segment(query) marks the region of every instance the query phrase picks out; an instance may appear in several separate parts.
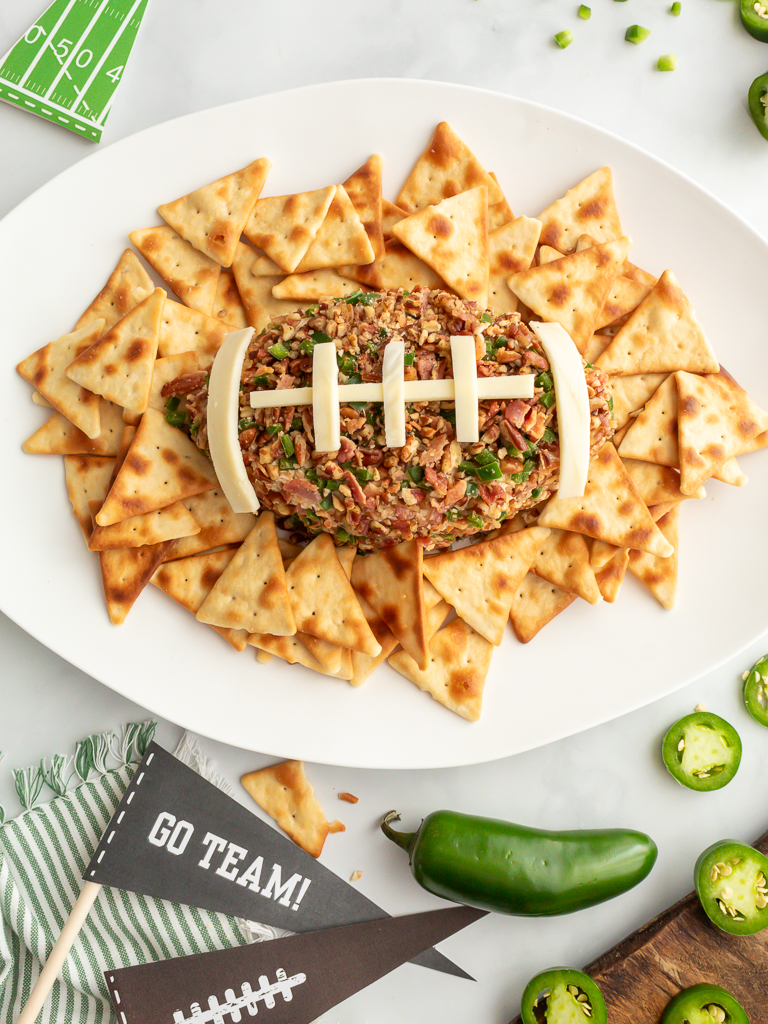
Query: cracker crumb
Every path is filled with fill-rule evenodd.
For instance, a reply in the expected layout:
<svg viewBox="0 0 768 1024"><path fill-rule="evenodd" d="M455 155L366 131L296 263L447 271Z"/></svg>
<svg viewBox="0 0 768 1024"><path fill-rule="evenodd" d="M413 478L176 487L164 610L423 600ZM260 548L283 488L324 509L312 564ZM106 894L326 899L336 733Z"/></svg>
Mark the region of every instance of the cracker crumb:
<svg viewBox="0 0 768 1024"><path fill-rule="evenodd" d="M346 827L340 820L335 820L329 824L329 832L331 833L346 832Z"/></svg>
<svg viewBox="0 0 768 1024"><path fill-rule="evenodd" d="M362 870L356 870L351 874L349 881L354 882L358 881L362 876Z"/></svg>
<svg viewBox="0 0 768 1024"><path fill-rule="evenodd" d="M359 803L359 798L352 794L348 792L341 792L338 794L338 798L343 801L353 804Z"/></svg>

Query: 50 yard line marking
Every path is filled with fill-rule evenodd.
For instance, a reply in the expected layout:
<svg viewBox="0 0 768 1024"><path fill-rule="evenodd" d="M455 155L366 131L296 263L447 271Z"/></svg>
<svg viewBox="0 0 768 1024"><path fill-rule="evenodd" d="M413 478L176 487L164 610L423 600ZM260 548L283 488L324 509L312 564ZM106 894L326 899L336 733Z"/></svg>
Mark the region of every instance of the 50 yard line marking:
<svg viewBox="0 0 768 1024"><path fill-rule="evenodd" d="M55 0L0 61L0 99L25 109L95 141L99 140L146 7L148 0Z"/></svg>

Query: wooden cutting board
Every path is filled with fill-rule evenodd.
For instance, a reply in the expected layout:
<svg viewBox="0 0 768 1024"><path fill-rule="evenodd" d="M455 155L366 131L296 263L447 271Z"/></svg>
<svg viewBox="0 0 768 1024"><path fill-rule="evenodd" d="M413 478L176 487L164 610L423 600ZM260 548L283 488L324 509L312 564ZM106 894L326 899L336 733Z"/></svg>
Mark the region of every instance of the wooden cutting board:
<svg viewBox="0 0 768 1024"><path fill-rule="evenodd" d="M708 920L694 891L583 968L599 985L605 998L609 1024L659 1024L662 1012L671 998L684 988L704 982L717 984L731 992L747 1012L751 1024L768 1024L768 928L752 936L732 936L719 929ZM768 856L768 831L752 845ZM520 1024L519 1016L512 1024Z"/></svg>

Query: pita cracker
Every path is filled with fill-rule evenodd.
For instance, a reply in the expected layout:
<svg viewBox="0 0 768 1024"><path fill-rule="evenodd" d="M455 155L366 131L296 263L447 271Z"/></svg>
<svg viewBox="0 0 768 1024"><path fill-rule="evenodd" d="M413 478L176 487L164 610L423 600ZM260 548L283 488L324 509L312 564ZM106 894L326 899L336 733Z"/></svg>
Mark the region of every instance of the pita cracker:
<svg viewBox="0 0 768 1024"><path fill-rule="evenodd" d="M166 224L133 231L129 234L130 240L168 286L186 306L209 316L213 309L221 268L219 264L198 250Z"/></svg>
<svg viewBox="0 0 768 1024"><path fill-rule="evenodd" d="M751 402L745 391L726 374L714 374L703 377L681 371L675 374L678 392L678 423L681 490L688 495L717 471L724 462L740 452L751 439L764 431L768 426L768 415Z"/></svg>
<svg viewBox="0 0 768 1024"><path fill-rule="evenodd" d="M149 582L163 591L179 604L195 615L217 581L233 557L234 551L222 551L202 554L166 562L156 569ZM238 651L242 652L247 646L248 632L243 629L232 629L215 626L213 628Z"/></svg>
<svg viewBox="0 0 768 1024"><path fill-rule="evenodd" d="M128 613L173 544L173 540L142 547L98 551L104 591L110 621L114 624L123 624Z"/></svg>
<svg viewBox="0 0 768 1024"><path fill-rule="evenodd" d="M270 634L253 633L248 636L248 644L260 651L267 653L271 656L276 656L290 665L298 664L318 674L329 674L323 666L311 653L297 635L291 636L274 636Z"/></svg>
<svg viewBox="0 0 768 1024"><path fill-rule="evenodd" d="M413 167L396 201L396 205L410 214L480 186L486 187L489 205L504 201L504 196L496 181L482 166L477 158L446 122L441 122L437 126L430 142Z"/></svg>
<svg viewBox="0 0 768 1024"><path fill-rule="evenodd" d="M257 201L244 228L245 237L274 261L284 273L291 273L295 271L316 235L336 194L336 185L332 185L309 192L265 198Z"/></svg>
<svg viewBox="0 0 768 1024"><path fill-rule="evenodd" d="M717 373L719 364L690 303L682 291L673 273L666 269L654 287L636 309L595 364L610 376L643 373L660 373L684 370L694 373Z"/></svg>
<svg viewBox="0 0 768 1024"><path fill-rule="evenodd" d="M273 513L264 511L258 518L254 526L196 613L198 621L231 628L244 628L250 633L266 633L274 635L294 635L297 630L290 603L282 557L279 549Z"/></svg>
<svg viewBox="0 0 768 1024"><path fill-rule="evenodd" d="M489 199L488 214L488 224L489 232L492 232L514 220L514 215L505 197L503 197L499 202L494 202ZM498 186L499 184L498 179L494 171L490 171L489 175Z"/></svg>
<svg viewBox="0 0 768 1024"><path fill-rule="evenodd" d="M549 263L513 274L508 279L508 284L513 293L527 306L545 320L560 323L573 339L580 353L584 352L592 336L605 300L631 244L630 239L625 236L560 258Z"/></svg>
<svg viewBox="0 0 768 1024"><path fill-rule="evenodd" d="M351 675L349 681L351 685L357 687L361 685L395 649L398 645L398 641L383 619L358 592L358 598L362 610L368 624L381 648L378 655L371 656L358 651L351 651Z"/></svg>
<svg viewBox="0 0 768 1024"><path fill-rule="evenodd" d="M602 599L589 560L589 553L586 539L583 535L559 529L551 529L548 536L543 537L529 570L548 582L573 594L592 604L598 604Z"/></svg>
<svg viewBox="0 0 768 1024"><path fill-rule="evenodd" d="M243 775L240 782L251 796L276 822L301 848L314 857L320 856L330 826L306 776L303 761L291 760Z"/></svg>
<svg viewBox="0 0 768 1024"><path fill-rule="evenodd" d="M541 245L538 252L538 265L543 266L556 260L562 258L564 254L552 247L547 245Z"/></svg>
<svg viewBox="0 0 768 1024"><path fill-rule="evenodd" d="M382 199L382 231L385 242L390 239L392 226L400 220L409 215L408 212L402 209L395 204L388 200Z"/></svg>
<svg viewBox="0 0 768 1024"><path fill-rule="evenodd" d="M97 341L104 329L105 320L101 319L91 323L44 346L20 362L16 368L20 375L32 385L60 413L89 438L94 439L100 435L100 404L98 396L66 377L66 369L77 357Z"/></svg>
<svg viewBox="0 0 768 1024"><path fill-rule="evenodd" d="M282 275L274 277L253 274L253 266L259 256L245 244L239 243L233 263L233 271L244 306L249 325L259 332L266 326L272 318L300 309L304 305L303 300L286 300L276 299L271 291L282 279Z"/></svg>
<svg viewBox="0 0 768 1024"><path fill-rule="evenodd" d="M368 160L342 183L362 223L376 260L384 255L384 240L382 226L382 186L383 160L379 154L373 154Z"/></svg>
<svg viewBox="0 0 768 1024"><path fill-rule="evenodd" d="M33 403L41 407L51 409L53 408L49 402L41 395L37 391L33 391L31 397Z"/></svg>
<svg viewBox="0 0 768 1024"><path fill-rule="evenodd" d="M448 603L454 607L458 616L489 642L497 646L501 643L513 598L548 532L537 526L531 528L502 534L494 539L435 556L425 561L423 569L425 575Z"/></svg>
<svg viewBox="0 0 768 1024"><path fill-rule="evenodd" d="M343 298L361 289L359 283L343 276L336 269L327 268L289 275L280 279L272 288L272 296L277 299L299 300L309 302L330 298Z"/></svg>
<svg viewBox="0 0 768 1024"><path fill-rule="evenodd" d="M629 558L629 549L619 547L615 552L596 573L596 577L603 599L607 603L614 603L617 597L625 576Z"/></svg>
<svg viewBox="0 0 768 1024"><path fill-rule="evenodd" d="M507 284L507 278L512 274L529 268L533 262L541 226L539 222L527 217L521 216L490 232L489 237L489 275L488 306L498 313L516 311L519 301Z"/></svg>
<svg viewBox="0 0 768 1024"><path fill-rule="evenodd" d="M199 368L209 368L224 339L231 330L230 325L216 318L211 317L166 298L162 312L158 343L158 353L161 358L191 351L197 352Z"/></svg>
<svg viewBox="0 0 768 1024"><path fill-rule="evenodd" d="M768 431L764 431L753 438L739 454L744 455L756 450L768 447Z"/></svg>
<svg viewBox="0 0 768 1024"><path fill-rule="evenodd" d="M283 276L283 272L277 264L267 256L262 254L257 256L252 265L252 273L256 276Z"/></svg>
<svg viewBox="0 0 768 1024"><path fill-rule="evenodd" d="M292 611L296 620L298 632L304 632L336 644L373 655L379 653L380 647L365 619L354 591L337 556L333 542L328 534L319 534L292 562L286 573Z"/></svg>
<svg viewBox="0 0 768 1024"><path fill-rule="evenodd" d="M605 541L593 539L590 543L590 563L596 572L603 568L614 556L621 549L616 546Z"/></svg>
<svg viewBox="0 0 768 1024"><path fill-rule="evenodd" d="M400 288L411 290L419 286L431 289L447 287L441 277L429 266L399 241L392 239L385 242L385 254L382 259L363 267L354 267L346 266L339 269L343 275L371 288L378 291Z"/></svg>
<svg viewBox="0 0 768 1024"><path fill-rule="evenodd" d="M133 516L153 511L195 494L214 489L218 484L211 463L183 431L168 424L161 412L148 408L142 418L127 456L96 519L99 525L105 526Z"/></svg>
<svg viewBox="0 0 768 1024"><path fill-rule="evenodd" d="M142 413L148 406L154 366L157 353L161 316L166 295L159 287L68 365L65 373L71 380L92 392L134 413Z"/></svg>
<svg viewBox="0 0 768 1024"><path fill-rule="evenodd" d="M669 501L676 503L688 497L703 498L705 494L703 487L698 489L695 494L687 495L680 490L680 474L673 468L645 461L621 458L631 479L642 499L649 508Z"/></svg>
<svg viewBox="0 0 768 1024"><path fill-rule="evenodd" d="M635 310L651 291L651 287L632 280L619 273L609 291L596 322L595 330L599 330L619 321Z"/></svg>
<svg viewBox="0 0 768 1024"><path fill-rule="evenodd" d="M75 331L100 318L106 322L103 330L107 330L154 290L154 284L132 250L126 248L104 287L81 316L75 326Z"/></svg>
<svg viewBox="0 0 768 1024"><path fill-rule="evenodd" d="M156 359L153 366L147 406L165 413L167 401L162 395L162 388L168 383L180 377L194 373L198 368L198 354L194 351L187 351ZM140 419L140 414L125 408L123 416L125 422L136 426Z"/></svg>
<svg viewBox="0 0 768 1024"><path fill-rule="evenodd" d="M362 222L351 200L342 185L336 185L336 192L325 217L309 247L296 268L296 273L303 273L311 270L336 267L347 265L366 265L374 261L374 251Z"/></svg>
<svg viewBox="0 0 768 1024"><path fill-rule="evenodd" d="M549 622L576 600L576 595L563 589L540 577L529 572L523 579L513 599L510 614L512 626L520 642L527 643Z"/></svg>
<svg viewBox="0 0 768 1024"><path fill-rule="evenodd" d="M429 207L393 225L392 234L429 266L463 299L475 301L483 307L487 304L489 263L488 258L487 192L482 185Z"/></svg>
<svg viewBox="0 0 768 1024"><path fill-rule="evenodd" d="M635 419L629 421L628 429L619 446L619 453L622 458L637 459L673 467L679 467L678 440L678 402L677 383L675 375L670 375L665 379L646 403L643 409Z"/></svg>
<svg viewBox="0 0 768 1024"><path fill-rule="evenodd" d="M632 374L632 375L612 377L609 381L613 398L613 412L617 430L629 421L632 414L642 409L666 378L667 374ZM594 353L594 359L587 359L594 363L600 353Z"/></svg>
<svg viewBox="0 0 768 1024"><path fill-rule="evenodd" d="M178 540L171 554L175 558L186 557L221 546L241 543L253 528L256 522L256 516L251 513L235 513L220 488L216 488L184 499L184 504L200 527L199 534Z"/></svg>
<svg viewBox="0 0 768 1024"><path fill-rule="evenodd" d="M657 525L674 549L673 554L665 558L660 558L645 552L629 551L628 568L651 592L665 609L674 608L678 571L679 523L680 504L676 505L659 519Z"/></svg>
<svg viewBox="0 0 768 1024"><path fill-rule="evenodd" d="M611 341L611 336L606 335L599 333L594 333L590 339L585 350L582 354L585 361L594 364L598 357Z"/></svg>
<svg viewBox="0 0 768 1024"><path fill-rule="evenodd" d="M561 499L553 496L545 505L537 521L538 525L555 527L579 533L623 547L634 548L664 557L672 553L671 547L654 523L613 445L609 441L590 462L587 482L583 497Z"/></svg>
<svg viewBox="0 0 768 1024"><path fill-rule="evenodd" d="M745 486L748 482L748 477L744 474L735 457L732 457L720 465L716 472L712 474L712 478L733 486Z"/></svg>
<svg viewBox="0 0 768 1024"><path fill-rule="evenodd" d="M102 504L108 490L116 459L110 457L66 455L64 459L66 487L73 510L87 545L91 536L93 525L90 509L92 503Z"/></svg>
<svg viewBox="0 0 768 1024"><path fill-rule="evenodd" d="M22 446L24 452L30 454L84 455L107 456L116 456L123 427L122 410L117 406L100 399L99 403L100 415L100 431L98 437L90 439L59 412L54 413Z"/></svg>
<svg viewBox="0 0 768 1024"><path fill-rule="evenodd" d="M620 238L623 234L613 192L612 172L608 166L595 171L572 188L561 198L545 209L537 218L542 222L541 242L567 254L575 248L579 235L589 233L597 244Z"/></svg>
<svg viewBox="0 0 768 1024"><path fill-rule="evenodd" d="M384 621L397 640L420 668L426 668L428 643L422 571L423 565L423 547L415 540L403 542L356 559L352 573L352 582L356 592L365 600Z"/></svg>
<svg viewBox="0 0 768 1024"><path fill-rule="evenodd" d="M96 551L138 547L191 536L200 532L200 528L183 503L177 502L164 508L143 515L130 518L106 527L95 525L89 544L90 550Z"/></svg>
<svg viewBox="0 0 768 1024"><path fill-rule="evenodd" d="M231 265L235 250L248 218L260 194L272 164L267 158L260 158L243 168L172 202L158 206L158 213L175 231L202 253L224 267Z"/></svg>
<svg viewBox="0 0 768 1024"><path fill-rule="evenodd" d="M422 670L404 649L391 655L388 662L393 668L450 710L470 721L477 721L480 717L484 684L490 666L493 645L477 633L461 618L456 618L432 637L429 645L427 669Z"/></svg>
<svg viewBox="0 0 768 1024"><path fill-rule="evenodd" d="M305 633L301 633L296 636L322 666L324 673L340 678L350 679L352 675L352 652L348 649ZM348 579L351 578L352 568L356 554L356 549L351 546L345 546L336 549L336 554ZM290 562L300 553L301 548L284 541L280 544L284 563L289 548L296 548L290 558ZM364 654L360 657L369 657Z"/></svg>
<svg viewBox="0 0 768 1024"><path fill-rule="evenodd" d="M239 294L233 272L229 270L222 270L218 280L212 315L214 317L232 329L243 329L248 326L244 306Z"/></svg>

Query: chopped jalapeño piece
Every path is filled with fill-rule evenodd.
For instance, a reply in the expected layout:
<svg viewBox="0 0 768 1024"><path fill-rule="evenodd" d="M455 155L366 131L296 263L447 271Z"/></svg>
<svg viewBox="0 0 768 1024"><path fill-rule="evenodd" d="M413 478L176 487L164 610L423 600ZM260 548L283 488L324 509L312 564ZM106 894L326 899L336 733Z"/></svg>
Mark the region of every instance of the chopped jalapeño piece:
<svg viewBox="0 0 768 1024"><path fill-rule="evenodd" d="M694 875L696 890L703 909L713 923L730 934L739 935L755 934L768 926L768 858L752 847L734 840L722 840L705 849L697 860Z"/></svg>
<svg viewBox="0 0 768 1024"><path fill-rule="evenodd" d="M636 24L627 28L625 35L625 40L634 44L638 44L647 39L650 34L650 30L642 26Z"/></svg>
<svg viewBox="0 0 768 1024"><path fill-rule="evenodd" d="M558 46L563 49L570 45L573 40L573 33L569 30L564 30L555 34L554 39Z"/></svg>
<svg viewBox="0 0 768 1024"><path fill-rule="evenodd" d="M704 711L698 711L684 717L671 726L663 740L662 755L665 765L672 776L680 783L688 788L699 791L710 791L722 788L733 778L737 771L741 757L741 741L735 729L727 722L718 716Z"/></svg>
<svg viewBox="0 0 768 1024"><path fill-rule="evenodd" d="M672 4L670 9L670 13L674 16L679 16L681 12L681 4L679 0L675 0Z"/></svg>
<svg viewBox="0 0 768 1024"><path fill-rule="evenodd" d="M584 20L589 20L591 16L591 10L588 6L581 4L578 10L578 17Z"/></svg>
<svg viewBox="0 0 768 1024"><path fill-rule="evenodd" d="M270 347L269 346L268 352L277 360L281 360L289 357L290 353L289 349L281 342L278 342Z"/></svg>
<svg viewBox="0 0 768 1024"><path fill-rule="evenodd" d="M677 59L675 54L666 54L658 58L657 65L657 69L660 71L674 71L677 67Z"/></svg>
<svg viewBox="0 0 768 1024"><path fill-rule="evenodd" d="M602 993L594 980L583 972L571 968L557 967L543 971L530 980L524 991L521 1003L521 1017L523 1024L539 1024L542 1020L550 1024L572 1024L577 1021L589 1021L593 1024L607 1024L607 1009Z"/></svg>

